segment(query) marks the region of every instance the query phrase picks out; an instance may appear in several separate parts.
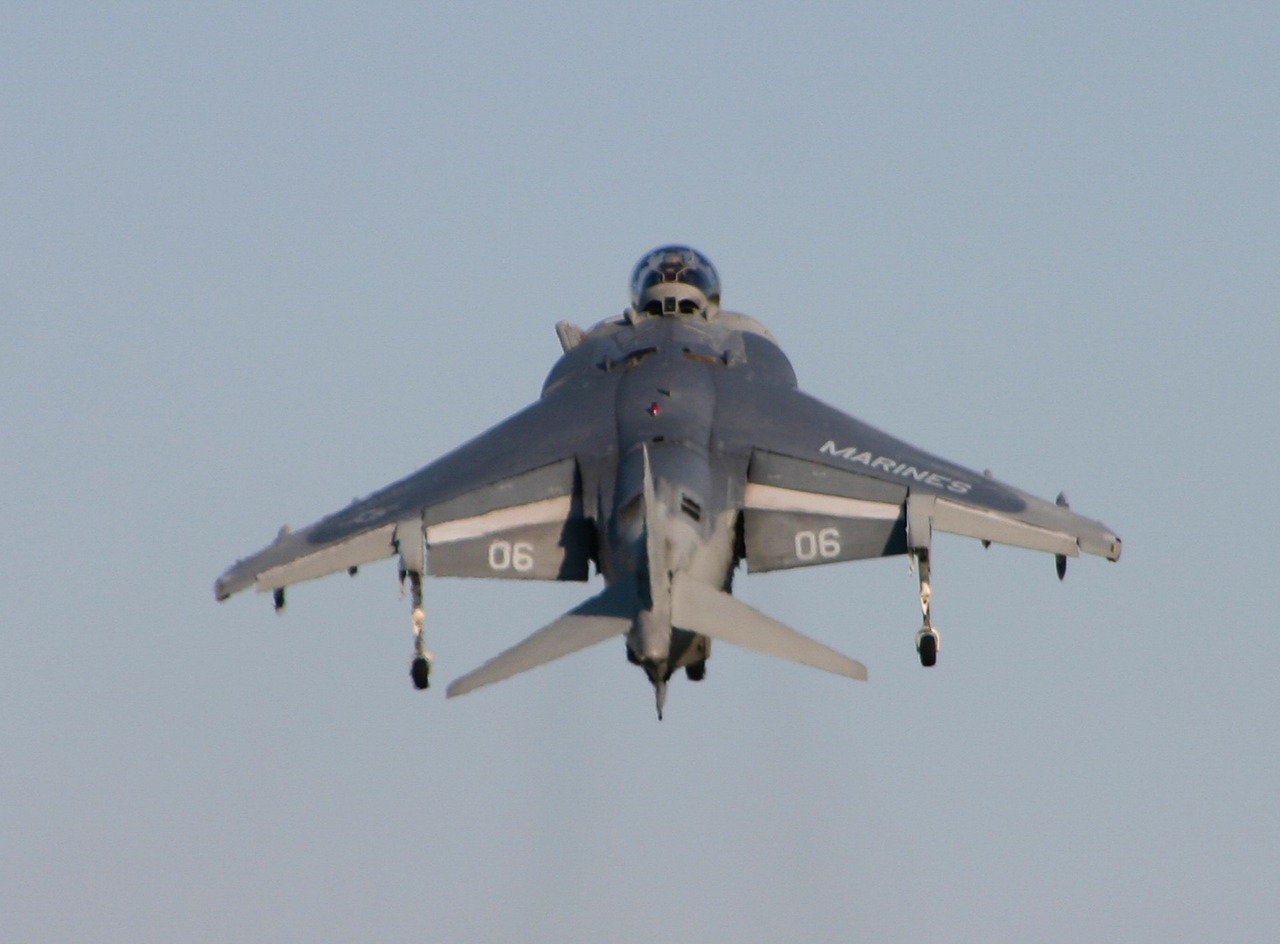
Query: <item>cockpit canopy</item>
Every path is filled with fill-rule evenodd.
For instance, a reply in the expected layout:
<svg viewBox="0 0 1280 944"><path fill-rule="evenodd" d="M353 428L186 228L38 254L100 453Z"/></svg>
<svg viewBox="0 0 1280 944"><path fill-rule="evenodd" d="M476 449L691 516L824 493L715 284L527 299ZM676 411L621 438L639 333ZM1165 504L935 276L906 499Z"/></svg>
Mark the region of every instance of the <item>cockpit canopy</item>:
<svg viewBox="0 0 1280 944"><path fill-rule="evenodd" d="M660 315L691 314L719 305L720 281L714 266L705 256L690 247L670 244L653 250L637 263L631 276L631 301L634 309Z"/></svg>

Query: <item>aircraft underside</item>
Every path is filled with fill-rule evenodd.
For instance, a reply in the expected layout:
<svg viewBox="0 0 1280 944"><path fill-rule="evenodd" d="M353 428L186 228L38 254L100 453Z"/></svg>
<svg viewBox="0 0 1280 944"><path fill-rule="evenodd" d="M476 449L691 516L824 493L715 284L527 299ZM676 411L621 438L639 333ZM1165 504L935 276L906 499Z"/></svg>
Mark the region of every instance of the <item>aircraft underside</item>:
<svg viewBox="0 0 1280 944"><path fill-rule="evenodd" d="M626 655L653 684L660 717L669 680L681 669L693 680L704 678L712 639L857 679L867 678L863 665L755 610L729 594L739 565L754 573L906 554L918 575L921 619L914 643L922 665L936 663L939 637L931 616L932 533L938 531L1050 553L1061 579L1068 558L1087 553L1118 561L1122 542L1108 527L1070 511L1064 495L1052 503L897 439L800 391L792 365L767 330L752 318L719 308L719 280L706 258L687 247L663 247L644 258L633 274L632 307L586 331L563 322L556 327L564 352L550 370L538 400L412 474L296 532L282 529L273 543L227 569L214 584L219 601L251 586L272 594L278 610L292 584L395 556L411 595L415 646L411 677L418 688L428 687L432 662L424 641L423 581L426 576L587 581L593 564L606 583L601 591L449 686L448 695L463 694L605 641L623 637Z"/></svg>

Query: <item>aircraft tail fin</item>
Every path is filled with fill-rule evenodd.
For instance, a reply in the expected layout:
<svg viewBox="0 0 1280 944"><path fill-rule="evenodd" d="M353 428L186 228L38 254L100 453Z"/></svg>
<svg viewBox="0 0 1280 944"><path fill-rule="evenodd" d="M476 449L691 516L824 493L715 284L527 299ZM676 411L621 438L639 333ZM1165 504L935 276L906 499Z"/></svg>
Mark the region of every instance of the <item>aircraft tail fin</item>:
<svg viewBox="0 0 1280 944"><path fill-rule="evenodd" d="M645 544L646 566L649 576L650 607L657 612L665 614L669 609L670 575L667 568L666 543L656 495L656 489L652 474L647 444L643 448L643 498L645 522Z"/></svg>
<svg viewBox="0 0 1280 944"><path fill-rule="evenodd" d="M627 632L632 625L635 611L634 592L630 587L616 585L606 589L469 673L455 680L448 686L447 697L454 697L511 677Z"/></svg>
<svg viewBox="0 0 1280 944"><path fill-rule="evenodd" d="M867 680L867 671L864 665L810 638L763 614L728 594L686 577L677 575L672 585L672 618L675 626L764 654L800 663L857 680Z"/></svg>

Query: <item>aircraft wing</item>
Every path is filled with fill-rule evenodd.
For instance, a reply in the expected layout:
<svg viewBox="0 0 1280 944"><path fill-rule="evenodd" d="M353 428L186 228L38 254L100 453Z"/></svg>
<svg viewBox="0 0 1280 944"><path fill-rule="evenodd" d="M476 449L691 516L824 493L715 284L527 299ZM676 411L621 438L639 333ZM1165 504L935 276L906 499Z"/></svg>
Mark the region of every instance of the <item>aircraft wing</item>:
<svg viewBox="0 0 1280 944"><path fill-rule="evenodd" d="M219 601L251 586L266 592L399 554L402 569L441 575L536 579L587 580L593 537L583 509L579 456L598 456L614 450L611 416L577 391L567 389L547 396L465 444L405 478L295 533L283 529L274 543L229 568L214 584Z"/></svg>
<svg viewBox="0 0 1280 944"><path fill-rule="evenodd" d="M928 547L930 534L935 530L1054 553L1061 560L1082 552L1119 560L1122 542L1104 525L1069 511L1063 499L1051 503L898 440L794 388L776 383L763 383L727 370L719 375L717 435L725 451L751 456L744 497L744 539L749 570L762 571L897 554Z"/></svg>

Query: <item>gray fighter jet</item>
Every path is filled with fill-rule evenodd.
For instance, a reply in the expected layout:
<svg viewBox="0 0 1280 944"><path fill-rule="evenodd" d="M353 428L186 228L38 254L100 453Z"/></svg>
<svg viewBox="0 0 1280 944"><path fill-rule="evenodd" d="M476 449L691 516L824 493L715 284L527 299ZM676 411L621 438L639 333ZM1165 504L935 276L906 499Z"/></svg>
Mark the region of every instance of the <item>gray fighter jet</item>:
<svg viewBox="0 0 1280 944"><path fill-rule="evenodd" d="M397 556L400 579L411 587L415 654L410 674L417 689L428 687L432 659L423 647L423 575L587 581L592 563L605 580L604 590L448 687L448 696L463 694L615 637L624 637L627 659L642 668L655 689L659 718L669 678L681 667L690 680L703 679L712 639L864 680L864 666L731 597L733 574L744 560L749 573L906 554L917 572L923 622L914 639L922 665L935 665L940 637L930 618L930 544L934 530L1054 553L1060 578L1068 557L1084 552L1118 561L1122 542L1107 527L1069 511L1064 495L1048 502L900 441L799 391L792 366L764 326L744 315L721 309L719 276L705 256L685 246L665 246L646 255L632 271L630 308L586 331L562 321L555 327L565 354L554 365L536 402L417 472L296 533L283 529L273 544L232 566L214 585L219 601L250 586L273 594L279 610L288 585Z"/></svg>

